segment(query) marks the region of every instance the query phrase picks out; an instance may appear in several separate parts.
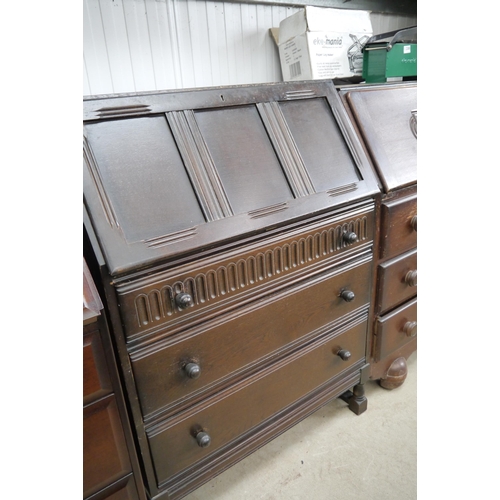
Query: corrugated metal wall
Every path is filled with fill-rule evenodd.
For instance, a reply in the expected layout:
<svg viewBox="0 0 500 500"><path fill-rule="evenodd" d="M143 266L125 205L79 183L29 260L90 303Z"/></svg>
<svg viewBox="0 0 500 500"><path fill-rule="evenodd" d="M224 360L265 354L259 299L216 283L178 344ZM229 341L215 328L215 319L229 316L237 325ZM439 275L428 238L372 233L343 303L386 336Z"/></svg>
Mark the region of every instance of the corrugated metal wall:
<svg viewBox="0 0 500 500"><path fill-rule="evenodd" d="M169 89L282 81L281 71L277 47L269 33L270 28L279 26L280 21L296 12L299 8L265 4L253 4L192 0L83 0L83 94L88 95ZM387 15L372 13L372 25L375 34L417 24L416 17Z"/></svg>

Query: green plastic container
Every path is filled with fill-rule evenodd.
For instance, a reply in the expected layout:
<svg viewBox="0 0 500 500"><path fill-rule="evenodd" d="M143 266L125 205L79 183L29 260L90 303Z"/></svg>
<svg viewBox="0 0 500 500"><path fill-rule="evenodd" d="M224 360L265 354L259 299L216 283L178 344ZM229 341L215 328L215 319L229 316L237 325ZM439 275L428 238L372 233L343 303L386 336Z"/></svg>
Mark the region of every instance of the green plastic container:
<svg viewBox="0 0 500 500"><path fill-rule="evenodd" d="M416 27L375 36L368 40L363 49L363 68L362 77L368 83L377 83L386 82L389 78L406 77L417 77L417 56Z"/></svg>

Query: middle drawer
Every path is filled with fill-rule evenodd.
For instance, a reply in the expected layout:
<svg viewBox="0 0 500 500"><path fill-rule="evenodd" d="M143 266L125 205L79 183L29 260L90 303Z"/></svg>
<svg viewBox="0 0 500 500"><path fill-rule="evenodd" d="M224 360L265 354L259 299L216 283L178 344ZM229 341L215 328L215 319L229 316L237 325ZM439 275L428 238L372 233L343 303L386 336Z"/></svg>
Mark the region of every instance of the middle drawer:
<svg viewBox="0 0 500 500"><path fill-rule="evenodd" d="M279 427L281 421L295 413L298 402L309 400L309 406L314 408L314 391L330 386L330 395L342 379L342 375L358 373L365 356L367 320L366 311L350 323L330 332L317 342L310 343L302 349L262 370L225 391L218 393L212 398L147 430L148 439L157 479L160 486L171 483L175 476L189 468L197 474L210 461L210 466L216 468L219 462L237 449L239 442L257 439L259 429ZM206 433L209 440L205 445L198 439L201 432ZM350 358L344 359L339 354L343 348L350 352Z"/></svg>
<svg viewBox="0 0 500 500"><path fill-rule="evenodd" d="M246 374L259 364L288 352L304 342L311 340L320 330L369 302L372 259L371 253L347 264L303 281L294 286L266 296L252 303L146 349L130 354L143 416L147 419L166 412L171 413L202 398L210 391L218 390Z"/></svg>
<svg viewBox="0 0 500 500"><path fill-rule="evenodd" d="M417 249L415 249L383 263L378 266L378 297L377 312L383 314L389 310L401 304L407 300L417 295Z"/></svg>

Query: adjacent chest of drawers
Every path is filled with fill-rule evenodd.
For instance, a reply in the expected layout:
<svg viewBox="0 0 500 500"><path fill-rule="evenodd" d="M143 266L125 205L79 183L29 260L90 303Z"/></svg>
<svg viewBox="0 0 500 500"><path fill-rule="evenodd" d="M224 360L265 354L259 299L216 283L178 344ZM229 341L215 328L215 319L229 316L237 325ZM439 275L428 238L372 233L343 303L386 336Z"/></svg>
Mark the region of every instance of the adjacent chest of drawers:
<svg viewBox="0 0 500 500"><path fill-rule="evenodd" d="M83 487L83 498L90 500L145 500L140 473L130 428L113 355L110 349L110 341L106 323L101 313L103 306L86 262L84 261L83 284L84 307L83 312Z"/></svg>
<svg viewBox="0 0 500 500"><path fill-rule="evenodd" d="M339 92L369 154L380 182L381 196L377 200L377 242L375 253L374 319L372 325L370 356L370 376L386 388L391 389L401 386L407 375L407 359L417 348L417 125L417 83L349 87Z"/></svg>
<svg viewBox="0 0 500 500"><path fill-rule="evenodd" d="M325 81L102 97L84 101L84 170L85 226L99 265L120 365L149 498L180 498L334 398L341 397L357 415L366 409L363 385L369 375L367 356L376 227L376 181L368 159L332 83Z"/></svg>

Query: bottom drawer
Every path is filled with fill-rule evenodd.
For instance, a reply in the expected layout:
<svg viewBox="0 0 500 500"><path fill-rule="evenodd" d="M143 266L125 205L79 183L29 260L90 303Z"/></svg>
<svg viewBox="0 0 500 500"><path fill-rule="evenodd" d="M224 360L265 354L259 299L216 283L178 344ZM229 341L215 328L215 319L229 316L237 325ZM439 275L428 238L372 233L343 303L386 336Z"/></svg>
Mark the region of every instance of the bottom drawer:
<svg viewBox="0 0 500 500"><path fill-rule="evenodd" d="M375 334L376 335L374 359L377 361L381 360L413 339L417 333L417 297L392 312L377 319Z"/></svg>
<svg viewBox="0 0 500 500"><path fill-rule="evenodd" d="M160 486L174 476L272 417L282 413L286 408L323 384L365 359L365 351L367 326L366 313L356 322L332 332L317 342L309 345L267 369L169 420L152 428L147 432L157 479ZM340 350L348 350L351 356L344 360L339 353Z"/></svg>

